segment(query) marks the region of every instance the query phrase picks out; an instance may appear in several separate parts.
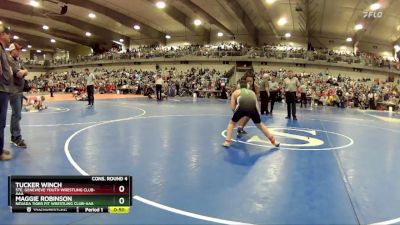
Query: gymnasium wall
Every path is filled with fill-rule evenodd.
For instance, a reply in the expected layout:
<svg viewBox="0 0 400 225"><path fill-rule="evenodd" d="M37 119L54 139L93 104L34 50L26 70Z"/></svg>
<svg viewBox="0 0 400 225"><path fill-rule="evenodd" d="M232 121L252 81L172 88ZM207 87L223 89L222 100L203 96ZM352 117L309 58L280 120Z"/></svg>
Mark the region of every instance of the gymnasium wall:
<svg viewBox="0 0 400 225"><path fill-rule="evenodd" d="M333 36L324 37L322 36L312 39L315 48L319 47L331 49L335 50L344 51L354 52L353 42L346 42L345 38L341 37L340 38ZM357 46L359 50L361 50L364 52L369 52L374 53L381 56L385 58L394 57L394 46L386 43L375 40L370 40L366 39L360 41Z"/></svg>
<svg viewBox="0 0 400 225"><path fill-rule="evenodd" d="M203 37L200 35L187 36L181 35L183 36L175 36L171 39L167 39L166 44L168 46L175 46L190 45L191 43L204 44L203 41Z"/></svg>
<svg viewBox="0 0 400 225"><path fill-rule="evenodd" d="M259 41L260 45L267 44L272 44L276 45L276 44L293 46L294 47L307 48L307 43L306 38L301 36L302 35L294 34L292 32L292 37L288 38L285 38L283 37L284 33L281 33L280 36L271 36L271 34L269 33L262 33L259 37Z"/></svg>
<svg viewBox="0 0 400 225"><path fill-rule="evenodd" d="M90 47L81 45L82 46L78 46L73 49L70 49L69 53L69 57L72 59L74 59L78 57L76 56L81 56L90 55L92 53L92 49Z"/></svg>
<svg viewBox="0 0 400 225"><path fill-rule="evenodd" d="M156 43L159 43L163 45L169 46L173 45L177 46L181 45L200 44L205 45L210 44L229 43L233 42L238 43L248 43L252 45L256 45L255 41L252 36L249 35L246 30L235 32L235 35L233 36L224 32L219 29L212 27L209 34L209 37L205 37L204 34L195 34L189 31L186 33L175 33L171 39L166 39L164 44L157 40L135 38L130 39L129 48L136 48L140 45L148 45ZM264 43L273 44L280 44L284 45L288 44L293 46L302 47L307 47L307 45L304 37L296 35L290 38L285 39L281 39L281 37L273 36L269 33L260 33L258 36L258 46L262 46ZM218 32L222 32L223 36L221 37L217 36Z"/></svg>

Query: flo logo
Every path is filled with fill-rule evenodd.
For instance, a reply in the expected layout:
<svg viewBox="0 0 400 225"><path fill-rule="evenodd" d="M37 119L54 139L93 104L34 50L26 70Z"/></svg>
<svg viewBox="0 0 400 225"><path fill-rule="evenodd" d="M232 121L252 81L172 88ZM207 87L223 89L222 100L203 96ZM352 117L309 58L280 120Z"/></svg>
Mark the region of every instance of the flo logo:
<svg viewBox="0 0 400 225"><path fill-rule="evenodd" d="M313 151L329 150L342 149L351 146L354 142L352 139L342 134L337 133L328 131L304 128L282 128L277 127L273 128L268 128L271 132L281 143L280 149L293 150L304 150ZM247 145L263 147L272 148L272 146L269 141L269 140L265 138L257 128L253 126L245 127L248 134L239 139L234 139L231 141L242 143ZM226 138L226 130L221 133Z"/></svg>
<svg viewBox="0 0 400 225"><path fill-rule="evenodd" d="M383 16L383 12L379 11L380 12L372 11L364 11L363 14L363 18L382 18Z"/></svg>

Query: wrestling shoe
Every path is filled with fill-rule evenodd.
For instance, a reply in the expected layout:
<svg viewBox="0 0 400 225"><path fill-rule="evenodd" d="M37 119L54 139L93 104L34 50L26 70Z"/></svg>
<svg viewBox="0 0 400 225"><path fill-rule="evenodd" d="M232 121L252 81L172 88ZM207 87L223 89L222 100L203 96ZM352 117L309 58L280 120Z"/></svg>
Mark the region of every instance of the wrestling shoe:
<svg viewBox="0 0 400 225"><path fill-rule="evenodd" d="M3 149L3 154L10 155L11 155L11 152L7 150Z"/></svg>
<svg viewBox="0 0 400 225"><path fill-rule="evenodd" d="M15 145L16 147L23 148L27 148L27 146L22 138L18 138L20 139L12 140L11 139L11 143Z"/></svg>
<svg viewBox="0 0 400 225"><path fill-rule="evenodd" d="M242 130L243 129L239 128L237 130L237 138L241 138L242 136Z"/></svg>
<svg viewBox="0 0 400 225"><path fill-rule="evenodd" d="M6 161L12 159L12 158L11 154L6 154L3 149L3 152L0 156L0 161Z"/></svg>
<svg viewBox="0 0 400 225"><path fill-rule="evenodd" d="M221 145L224 147L230 147L231 143L232 142L228 140L224 140L226 141Z"/></svg>
<svg viewBox="0 0 400 225"><path fill-rule="evenodd" d="M237 133L237 138L240 138L244 135L248 133L242 128L238 128Z"/></svg>
<svg viewBox="0 0 400 225"><path fill-rule="evenodd" d="M243 129L245 128L238 127L237 132L243 134L247 134L247 132Z"/></svg>
<svg viewBox="0 0 400 225"><path fill-rule="evenodd" d="M279 141L278 143L274 137L272 137L269 139L271 143L272 144L276 147L279 147L280 146L280 142Z"/></svg>

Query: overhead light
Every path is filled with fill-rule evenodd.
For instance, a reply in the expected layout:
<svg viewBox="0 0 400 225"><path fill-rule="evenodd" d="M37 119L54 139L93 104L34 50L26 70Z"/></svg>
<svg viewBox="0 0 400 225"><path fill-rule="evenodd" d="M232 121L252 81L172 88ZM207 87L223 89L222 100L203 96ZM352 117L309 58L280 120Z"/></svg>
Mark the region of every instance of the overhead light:
<svg viewBox="0 0 400 225"><path fill-rule="evenodd" d="M162 9L166 7L166 3L163 1L158 1L156 4L156 6L157 8Z"/></svg>
<svg viewBox="0 0 400 225"><path fill-rule="evenodd" d="M122 46L124 44L118 41L113 40L112 42Z"/></svg>
<svg viewBox="0 0 400 225"><path fill-rule="evenodd" d="M55 39L51 39L50 41L51 43L55 43L57 41Z"/></svg>
<svg viewBox="0 0 400 225"><path fill-rule="evenodd" d="M88 37L90 37L92 34L89 32L87 32L84 34Z"/></svg>
<svg viewBox="0 0 400 225"><path fill-rule="evenodd" d="M32 46L30 45L26 46L29 48L32 48Z"/></svg>
<svg viewBox="0 0 400 225"><path fill-rule="evenodd" d="M35 1L36 0L31 0L30 3L30 5L34 7L38 7L39 6L39 2Z"/></svg>
<svg viewBox="0 0 400 225"><path fill-rule="evenodd" d="M291 36L291 34L289 33L285 33L285 37L288 38L292 37Z"/></svg>
<svg viewBox="0 0 400 225"><path fill-rule="evenodd" d="M278 25L282 26L286 24L287 24L287 19L284 17L280 18L278 21Z"/></svg>
<svg viewBox="0 0 400 225"><path fill-rule="evenodd" d="M138 25L134 25L133 29L134 28L136 30L140 30L141 27Z"/></svg>
<svg viewBox="0 0 400 225"><path fill-rule="evenodd" d="M195 25L198 26L202 24L202 21L199 19L195 19L194 22Z"/></svg>
<svg viewBox="0 0 400 225"><path fill-rule="evenodd" d="M119 39L119 42L123 43L125 41L123 39Z"/></svg>
<svg viewBox="0 0 400 225"><path fill-rule="evenodd" d="M276 0L266 0L267 5L268 4L272 4L275 3Z"/></svg>
<svg viewBox="0 0 400 225"><path fill-rule="evenodd" d="M26 52L28 50L24 48L23 50L22 48L22 52Z"/></svg>
<svg viewBox="0 0 400 225"><path fill-rule="evenodd" d="M352 38L351 37L347 37L349 38L346 38L347 43L348 42L352 42Z"/></svg>
<svg viewBox="0 0 400 225"><path fill-rule="evenodd" d="M19 38L16 34L15 36L14 34L13 39L18 40Z"/></svg>
<svg viewBox="0 0 400 225"><path fill-rule="evenodd" d="M1 20L0 23L1 24L3 24Z"/></svg>
<svg viewBox="0 0 400 225"><path fill-rule="evenodd" d="M363 25L362 24L358 24L356 25L355 26L355 30L359 30L363 29Z"/></svg>
<svg viewBox="0 0 400 225"><path fill-rule="evenodd" d="M37 53L41 53L43 51L39 50L36 50Z"/></svg>
<svg viewBox="0 0 400 225"><path fill-rule="evenodd" d="M371 4L369 8L370 8L370 10L374 11L380 9L381 8L381 4L378 2L376 3Z"/></svg>
<svg viewBox="0 0 400 225"><path fill-rule="evenodd" d="M89 18L93 18L92 19L96 18L96 15L94 13L90 13L88 14Z"/></svg>
<svg viewBox="0 0 400 225"><path fill-rule="evenodd" d="M50 28L46 25L42 25L44 26L42 27L44 30L48 30Z"/></svg>
<svg viewBox="0 0 400 225"><path fill-rule="evenodd" d="M396 51L400 49L400 46L399 45L395 45L394 48Z"/></svg>
<svg viewBox="0 0 400 225"><path fill-rule="evenodd" d="M218 32L217 35L218 37L222 37L223 35L223 33L222 32Z"/></svg>
<svg viewBox="0 0 400 225"><path fill-rule="evenodd" d="M165 37L166 39L170 39L172 37L170 35L166 35Z"/></svg>

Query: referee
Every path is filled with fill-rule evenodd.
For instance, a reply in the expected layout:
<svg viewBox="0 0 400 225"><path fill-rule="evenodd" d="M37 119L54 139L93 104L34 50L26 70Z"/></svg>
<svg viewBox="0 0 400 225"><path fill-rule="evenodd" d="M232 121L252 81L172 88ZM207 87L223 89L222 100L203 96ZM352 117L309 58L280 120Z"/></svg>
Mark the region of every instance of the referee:
<svg viewBox="0 0 400 225"><path fill-rule="evenodd" d="M262 79L260 83L260 91L261 109L261 114L262 116L265 112L267 116L269 114L268 105L270 92L269 94L269 83L268 79L269 75L266 73L265 73L262 78Z"/></svg>
<svg viewBox="0 0 400 225"><path fill-rule="evenodd" d="M274 106L277 96L279 88L279 85L277 81L276 80L276 76L272 76L271 79L270 83L269 81L270 93L270 98L271 102L270 113L272 116L273 112Z"/></svg>
<svg viewBox="0 0 400 225"><path fill-rule="evenodd" d="M287 106L287 115L286 119L290 119L293 118L293 120L297 120L296 113L296 92L298 89L300 85L300 83L297 77L294 77L292 69L288 71L288 76L284 81L285 95Z"/></svg>
<svg viewBox="0 0 400 225"><path fill-rule="evenodd" d="M93 73L90 73L89 69L87 67L85 70L85 77L87 89L88 101L88 106L92 107L94 104L94 84L96 79Z"/></svg>
<svg viewBox="0 0 400 225"><path fill-rule="evenodd" d="M157 99L158 101L162 100L162 89L164 82L164 81L161 76L162 75L158 74L155 82L156 86L156 93Z"/></svg>

